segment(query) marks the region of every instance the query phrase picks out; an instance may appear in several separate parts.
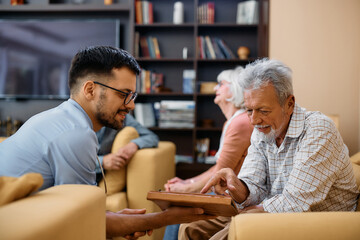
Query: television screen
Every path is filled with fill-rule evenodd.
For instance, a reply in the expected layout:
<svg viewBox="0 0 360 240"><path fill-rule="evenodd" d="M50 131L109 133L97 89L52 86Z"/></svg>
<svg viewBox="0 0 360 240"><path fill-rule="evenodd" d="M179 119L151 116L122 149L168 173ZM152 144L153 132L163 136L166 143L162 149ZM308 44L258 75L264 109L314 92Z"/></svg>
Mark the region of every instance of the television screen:
<svg viewBox="0 0 360 240"><path fill-rule="evenodd" d="M68 73L72 57L79 50L89 46L103 45L119 47L120 27L120 21L117 19L81 19L55 20L49 19L27 20L6 20L2 19L0 22L0 98L41 99L65 99L69 97L68 78Z"/></svg>

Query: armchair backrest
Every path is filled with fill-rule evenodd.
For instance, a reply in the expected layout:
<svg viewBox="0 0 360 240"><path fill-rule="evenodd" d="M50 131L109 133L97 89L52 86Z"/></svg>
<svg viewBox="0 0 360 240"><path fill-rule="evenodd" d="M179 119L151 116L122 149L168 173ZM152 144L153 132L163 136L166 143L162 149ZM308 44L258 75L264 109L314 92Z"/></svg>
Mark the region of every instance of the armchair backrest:
<svg viewBox="0 0 360 240"><path fill-rule="evenodd" d="M358 188L359 192L360 190L360 152L356 153L358 154L353 155L350 159L353 167L354 173L356 180L356 181ZM360 197L358 201L357 211L360 211Z"/></svg>

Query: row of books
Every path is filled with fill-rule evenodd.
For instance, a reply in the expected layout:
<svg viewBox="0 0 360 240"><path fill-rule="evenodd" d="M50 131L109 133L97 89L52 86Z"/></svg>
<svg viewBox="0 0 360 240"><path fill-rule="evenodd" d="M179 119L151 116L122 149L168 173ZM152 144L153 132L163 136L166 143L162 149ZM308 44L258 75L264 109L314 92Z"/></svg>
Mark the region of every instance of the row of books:
<svg viewBox="0 0 360 240"><path fill-rule="evenodd" d="M199 5L197 9L197 13L198 23L205 24L213 24L215 19L215 6L214 2L209 2L207 3L206 3Z"/></svg>
<svg viewBox="0 0 360 240"><path fill-rule="evenodd" d="M195 125L194 121L195 111L195 102L191 100L164 100L160 102L160 107L158 125L161 128L193 128Z"/></svg>
<svg viewBox="0 0 360 240"><path fill-rule="evenodd" d="M197 38L198 50L199 48L198 57L200 59L234 59L236 58L233 52L232 51L225 42L221 39L216 37L202 36L198 36Z"/></svg>
<svg viewBox="0 0 360 240"><path fill-rule="evenodd" d="M135 105L134 114L137 121L141 124L146 127L152 127L157 126L161 128L193 128L195 125L194 121L195 111L195 102L190 100L161 100L163 101L152 103L136 103Z"/></svg>
<svg viewBox="0 0 360 240"><path fill-rule="evenodd" d="M159 88L163 86L164 86L164 74L162 73L157 73L153 71L144 69L143 68L141 72L137 77L137 91L140 93L155 93L159 92Z"/></svg>
<svg viewBox="0 0 360 240"><path fill-rule="evenodd" d="M257 24L259 16L259 4L257 0L249 0L243 1L238 3L237 7L236 24ZM153 3L147 0L135 0L135 20L137 24L151 24L154 22L153 11ZM215 21L215 2L208 2L202 4L197 7L197 17L198 23L205 24L213 24Z"/></svg>
<svg viewBox="0 0 360 240"><path fill-rule="evenodd" d="M153 23L153 6L152 2L148 1L142 1L136 0L135 3L135 20L137 24L149 24Z"/></svg>
<svg viewBox="0 0 360 240"><path fill-rule="evenodd" d="M161 53L160 51L158 39L156 37L148 36L139 36L138 32L136 33L135 34L135 44L137 45L135 48L135 57L140 57L138 56L160 59L161 57Z"/></svg>

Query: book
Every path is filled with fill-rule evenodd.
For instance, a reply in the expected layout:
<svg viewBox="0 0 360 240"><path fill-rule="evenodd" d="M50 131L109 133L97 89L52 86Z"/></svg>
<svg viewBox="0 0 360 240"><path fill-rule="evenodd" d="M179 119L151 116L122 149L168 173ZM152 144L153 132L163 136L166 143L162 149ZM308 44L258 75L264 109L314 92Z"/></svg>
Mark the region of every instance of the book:
<svg viewBox="0 0 360 240"><path fill-rule="evenodd" d="M193 93L195 89L195 80L196 74L195 70L191 69L184 69L183 72L183 93Z"/></svg>
<svg viewBox="0 0 360 240"><path fill-rule="evenodd" d="M149 2L148 5L148 23L151 24L153 23L153 6L152 2Z"/></svg>
<svg viewBox="0 0 360 240"><path fill-rule="evenodd" d="M158 41L156 37L153 37L152 39L155 52L155 58L160 59L161 57L159 46Z"/></svg>
<svg viewBox="0 0 360 240"><path fill-rule="evenodd" d="M207 5L207 19L206 23L211 24L215 23L214 22L215 8L215 3L213 2L208 2Z"/></svg>
<svg viewBox="0 0 360 240"><path fill-rule="evenodd" d="M143 24L149 24L149 1L142 1L142 10Z"/></svg>
<svg viewBox="0 0 360 240"><path fill-rule="evenodd" d="M135 43L134 50L134 54L137 59L140 55L140 49L139 51L140 45L140 34L137 30L135 33L135 37L134 41Z"/></svg>
<svg viewBox="0 0 360 240"><path fill-rule="evenodd" d="M225 55L226 59L234 59L236 58L234 54L231 50L222 39L216 39L216 40L218 44L218 45L223 53Z"/></svg>
<svg viewBox="0 0 360 240"><path fill-rule="evenodd" d="M221 51L219 46L215 38L211 38L211 41L215 52L216 58L217 59L225 59L225 57L222 51Z"/></svg>
<svg viewBox="0 0 360 240"><path fill-rule="evenodd" d="M145 87L145 93L150 93L151 91L151 71L147 70L143 70L145 71L145 77L144 81Z"/></svg>
<svg viewBox="0 0 360 240"><path fill-rule="evenodd" d="M147 199L152 201L155 203L163 210L173 206L186 207L196 207L204 209L205 213L206 214L218 216L224 216L228 217L233 216L239 214L234 201L228 196L191 193L165 192L159 191L150 191L147 195Z"/></svg>
<svg viewBox="0 0 360 240"><path fill-rule="evenodd" d="M150 54L148 45L147 38L143 36L141 36L140 39L140 45L141 53L142 57L150 57Z"/></svg>
<svg viewBox="0 0 360 240"><path fill-rule="evenodd" d="M135 105L134 114L137 121L141 124L146 127L153 127L156 125L154 109L151 103L136 103Z"/></svg>
<svg viewBox="0 0 360 240"><path fill-rule="evenodd" d="M135 6L136 22L138 24L142 24L143 22L142 17L143 19L142 12L142 5L141 1L137 0L135 2Z"/></svg>
<svg viewBox="0 0 360 240"><path fill-rule="evenodd" d="M164 77L163 73L158 73L152 72L151 75L151 93L155 93L159 92L159 88L164 86Z"/></svg>
<svg viewBox="0 0 360 240"><path fill-rule="evenodd" d="M211 58L212 59L216 59L216 55L213 47L212 44L211 40L209 36L205 36L206 45L209 51Z"/></svg>
<svg viewBox="0 0 360 240"><path fill-rule="evenodd" d="M155 52L154 44L153 41L153 37L149 36L147 38L147 43L149 51L150 56L151 58L155 58L156 57Z"/></svg>

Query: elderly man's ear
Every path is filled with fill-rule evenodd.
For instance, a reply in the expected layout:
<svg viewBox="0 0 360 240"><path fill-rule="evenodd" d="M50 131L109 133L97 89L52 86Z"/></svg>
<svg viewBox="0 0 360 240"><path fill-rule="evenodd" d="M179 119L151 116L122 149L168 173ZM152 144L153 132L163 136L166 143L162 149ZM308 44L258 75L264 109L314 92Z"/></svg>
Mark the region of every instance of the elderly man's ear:
<svg viewBox="0 0 360 240"><path fill-rule="evenodd" d="M289 116L290 115L294 112L293 111L295 106L295 99L294 95L290 95L287 99L285 103L285 110Z"/></svg>

